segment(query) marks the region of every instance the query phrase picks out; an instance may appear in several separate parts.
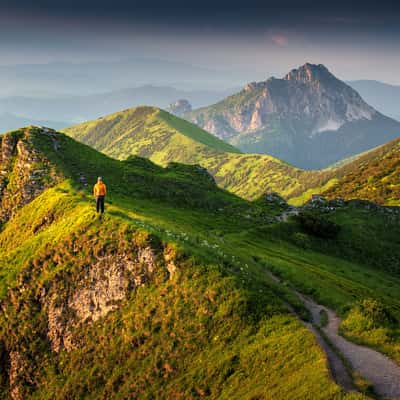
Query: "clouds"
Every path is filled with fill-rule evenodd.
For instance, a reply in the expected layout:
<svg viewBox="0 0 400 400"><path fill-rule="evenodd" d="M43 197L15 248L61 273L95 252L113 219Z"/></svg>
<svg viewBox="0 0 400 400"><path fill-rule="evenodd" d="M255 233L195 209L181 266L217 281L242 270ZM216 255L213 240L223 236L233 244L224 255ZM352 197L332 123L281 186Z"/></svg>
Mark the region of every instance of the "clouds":
<svg viewBox="0 0 400 400"><path fill-rule="evenodd" d="M284 47L288 45L289 43L289 38L287 35L281 34L273 34L271 37L271 41L278 46Z"/></svg>
<svg viewBox="0 0 400 400"><path fill-rule="evenodd" d="M282 75L290 69L306 61L326 64L337 71L344 78L353 78L356 73L376 79L383 73L389 82L398 72L400 62L400 2L357 0L314 1L308 0L288 0L284 2L275 0L252 0L237 2L233 0L204 0L197 2L178 0L155 0L148 2L133 0L42 0L35 2L28 0L0 0L0 64L18 62L40 62L70 60L75 62L116 60L134 56L161 58L229 71L244 71L243 80L265 79L272 73Z"/></svg>

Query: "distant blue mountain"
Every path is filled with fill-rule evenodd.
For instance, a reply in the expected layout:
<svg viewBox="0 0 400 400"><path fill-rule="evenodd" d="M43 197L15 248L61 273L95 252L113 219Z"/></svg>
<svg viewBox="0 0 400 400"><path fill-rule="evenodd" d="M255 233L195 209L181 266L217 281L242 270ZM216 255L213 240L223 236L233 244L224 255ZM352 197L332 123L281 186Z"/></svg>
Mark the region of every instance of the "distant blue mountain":
<svg viewBox="0 0 400 400"><path fill-rule="evenodd" d="M359 80L355 81L349 81L348 84L358 91L365 101L384 114L400 121L400 86L392 85L373 80Z"/></svg>
<svg viewBox="0 0 400 400"><path fill-rule="evenodd" d="M61 93L68 95L83 95L113 91L125 88L141 86L151 83L156 86L170 86L187 90L212 90L216 88L224 88L239 85L246 79L245 74L228 71L213 70L184 63L165 60L146 58L130 58L118 61L79 63L54 63L23 65L0 66L0 97L9 96L57 96Z"/></svg>
<svg viewBox="0 0 400 400"><path fill-rule="evenodd" d="M143 105L155 106L162 108L166 108L172 103L182 98L186 99L195 107L205 106L214 103L235 92L236 88L224 90L197 90L187 91L165 86L158 86L146 85L140 87L118 90L102 93L83 96L67 96L46 98L24 97L17 96L0 98L0 113L10 113L16 115L23 115L29 118L60 121L65 121L69 124L86 121L92 119L128 108Z"/></svg>
<svg viewBox="0 0 400 400"><path fill-rule="evenodd" d="M42 120L36 120L31 118L19 116L8 113L0 114L0 134L29 125L50 127L56 129L60 129L69 124L65 122L56 121Z"/></svg>

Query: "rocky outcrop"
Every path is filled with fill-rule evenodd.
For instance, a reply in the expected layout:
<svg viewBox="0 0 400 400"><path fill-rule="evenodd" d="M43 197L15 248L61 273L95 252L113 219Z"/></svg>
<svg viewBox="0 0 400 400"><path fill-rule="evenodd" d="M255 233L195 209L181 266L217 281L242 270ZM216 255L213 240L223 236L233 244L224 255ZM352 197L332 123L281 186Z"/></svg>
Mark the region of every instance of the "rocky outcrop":
<svg viewBox="0 0 400 400"><path fill-rule="evenodd" d="M212 106L186 113L184 117L246 152L267 153L304 168L314 168L324 166L343 158L363 151L393 139L400 134L400 123L383 116L372 107L367 104L356 91L330 73L326 67L307 63L299 68L291 71L281 79L272 78L261 82L252 82L246 85L242 91Z"/></svg>
<svg viewBox="0 0 400 400"><path fill-rule="evenodd" d="M274 204L279 206L288 207L288 204L278 193L274 192L268 192L270 193L265 193L261 198L260 200L268 204Z"/></svg>
<svg viewBox="0 0 400 400"><path fill-rule="evenodd" d="M267 125L269 120L278 119L284 119L296 125L296 120L300 121L308 127L306 135L311 136L319 132L338 129L347 122L363 119L370 120L377 112L362 100L358 93L344 83L337 79L322 65L307 64L290 72L282 79L271 78L266 81L257 83L253 82L247 85L243 90L247 101L235 104L234 108L222 113L227 124L237 132L248 132L260 130ZM215 124L205 121L217 136L226 136L226 132L215 131ZM195 114L194 122L201 124L204 113ZM220 115L216 113L212 118L220 119Z"/></svg>
<svg viewBox="0 0 400 400"><path fill-rule="evenodd" d="M124 299L138 288L152 281L158 262L155 250L150 247L146 247L137 251L137 257L133 259L128 255L115 255L101 257L97 262L89 266L80 280L61 297L60 291L56 284L47 292L42 293L41 303L46 311L48 320L48 335L53 351L58 352L63 349L69 351L76 347L73 330L83 324L94 322L119 308ZM173 273L170 266L171 262L169 259L168 266L169 274ZM161 268L167 268L163 261Z"/></svg>
<svg viewBox="0 0 400 400"><path fill-rule="evenodd" d="M24 400L25 396L24 395L24 389L22 385L20 385L20 380L25 378L25 372L27 368L27 363L20 353L16 351L11 351L9 355L10 362L9 377L10 392L10 396L12 400Z"/></svg>
<svg viewBox="0 0 400 400"><path fill-rule="evenodd" d="M50 288L41 288L40 302L47 316L48 326L47 335L50 341L52 350L58 352L64 349L70 351L78 346L74 337L74 330L82 325L94 322L119 308L125 299L141 287L154 281L155 277L161 275L171 279L177 271L175 260L175 253L167 250L163 251L147 245L128 252L119 253L110 255L100 255L96 261L80 272L66 290L63 286L65 281L61 280L62 288L55 281Z"/></svg>
<svg viewBox="0 0 400 400"><path fill-rule="evenodd" d="M14 134L9 134L7 135L0 136L0 197L0 201L2 196L2 195L6 188L8 184L8 177L10 173L12 166L12 162L18 140L18 136Z"/></svg>
<svg viewBox="0 0 400 400"><path fill-rule="evenodd" d="M75 238L68 242L68 247L61 246L60 250L50 249L38 259L28 265L18 278L18 285L9 291L7 299L2 302L2 315L6 318L12 318L7 323L10 328L9 336L0 337L4 344L4 358L0 352L0 359L6 358L5 368L9 385L10 395L13 400L20 400L26 398L26 391L29 386L34 384L35 371L32 356L35 346L51 349L56 355L62 351L69 352L80 347L82 329L124 306L128 300L132 299L138 289L146 285L155 284L174 278L178 272L177 253L173 245L162 245L158 239L146 233L132 231L129 242L122 244L112 240L111 245L105 246L103 241L97 241L97 246L94 250L87 245L87 241L93 241L93 237ZM82 260L76 260L76 265L67 266L70 254L81 254ZM42 280L42 276L49 273L48 268L61 270L50 280ZM29 307L31 311L29 320L17 316ZM31 331L34 335L36 344L32 344ZM28 330L26 324L33 324Z"/></svg>
<svg viewBox="0 0 400 400"><path fill-rule="evenodd" d="M51 294L43 296L42 301L44 308L47 312L48 324L48 336L51 342L52 351L58 352L63 349L70 351L75 347L72 330L82 324L96 321L118 308L119 304L126 296L128 292L142 285L142 276L129 276L134 268L134 263L121 257L113 260L108 257L89 267L88 275L83 281L79 282L79 286L75 289L65 298L60 298L56 287L52 289Z"/></svg>
<svg viewBox="0 0 400 400"><path fill-rule="evenodd" d="M4 135L1 140L0 177L0 223L8 220L16 211L19 208L30 202L50 186L54 185L60 178L45 155L38 150L34 145L30 133L30 127L23 130ZM53 136L54 149L58 148L56 133L49 129L42 129L42 134Z"/></svg>
<svg viewBox="0 0 400 400"><path fill-rule="evenodd" d="M180 99L170 105L167 110L168 111L173 114L180 117L184 115L184 114L192 111L192 107L189 101L185 99Z"/></svg>

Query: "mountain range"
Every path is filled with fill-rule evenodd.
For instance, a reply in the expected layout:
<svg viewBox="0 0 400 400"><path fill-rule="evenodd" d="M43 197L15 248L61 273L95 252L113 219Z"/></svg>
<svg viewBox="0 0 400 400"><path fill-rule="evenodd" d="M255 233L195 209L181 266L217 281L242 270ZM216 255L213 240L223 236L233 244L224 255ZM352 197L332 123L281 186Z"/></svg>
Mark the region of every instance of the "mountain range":
<svg viewBox="0 0 400 400"><path fill-rule="evenodd" d="M2 132L28 125L43 125L53 127L57 129L102 116L114 112L141 105L148 104L163 108L168 108L170 104L175 102L182 98L188 99L193 106L198 107L210 104L223 98L227 95L233 93L236 89L220 90L180 90L170 87L146 85L144 86L82 96L34 97L13 96L0 98L0 131ZM52 120L42 124L42 119L46 121L50 115ZM14 115L24 116L18 118Z"/></svg>
<svg viewBox="0 0 400 400"><path fill-rule="evenodd" d="M0 65L0 73L1 95L5 97L16 96L41 97L57 97L61 95L80 96L119 90L131 87L139 87L151 83L155 86L171 86L181 90L212 90L236 86L242 82L243 74L228 70L220 70L201 67L182 62L178 62L155 58L138 56L106 61L76 62L46 62L31 64Z"/></svg>
<svg viewBox="0 0 400 400"><path fill-rule="evenodd" d="M382 113L397 120L400 120L400 86L396 85L392 85L374 80L357 80L355 81L349 81L348 84L356 90L365 100L369 104Z"/></svg>
<svg viewBox="0 0 400 400"><path fill-rule="evenodd" d="M201 108L185 114L184 117L247 153L266 153L284 160L299 167L310 169L323 168L339 160L367 150L398 137L400 133L400 123L380 113L366 103L356 91L330 73L326 67L307 63L297 69L292 70L282 79L271 78L264 82L250 83L241 91L211 106Z"/></svg>
<svg viewBox="0 0 400 400"><path fill-rule="evenodd" d="M39 120L35 118L23 117L11 113L5 112L0 114L0 128L2 133L16 129L22 126L36 125L37 126L50 126L56 129L60 129L65 127L70 124L65 122L44 120Z"/></svg>

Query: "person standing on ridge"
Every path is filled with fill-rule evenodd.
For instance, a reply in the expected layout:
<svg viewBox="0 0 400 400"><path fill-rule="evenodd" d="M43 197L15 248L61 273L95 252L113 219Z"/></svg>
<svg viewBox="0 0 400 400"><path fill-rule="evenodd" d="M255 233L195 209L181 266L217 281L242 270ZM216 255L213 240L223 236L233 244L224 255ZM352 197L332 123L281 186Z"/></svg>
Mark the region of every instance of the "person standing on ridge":
<svg viewBox="0 0 400 400"><path fill-rule="evenodd" d="M102 177L98 177L97 183L94 185L93 192L94 196L96 200L96 209L97 213L101 212L102 215L104 212L104 203L107 190L105 185L102 179Z"/></svg>

